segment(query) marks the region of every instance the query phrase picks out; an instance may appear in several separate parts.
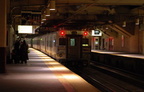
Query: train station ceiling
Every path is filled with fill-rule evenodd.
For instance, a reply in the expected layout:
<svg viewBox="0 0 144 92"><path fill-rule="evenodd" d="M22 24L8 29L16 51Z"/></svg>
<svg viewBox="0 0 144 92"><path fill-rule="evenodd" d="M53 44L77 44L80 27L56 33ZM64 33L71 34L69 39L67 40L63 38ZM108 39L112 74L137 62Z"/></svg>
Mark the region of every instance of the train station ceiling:
<svg viewBox="0 0 144 92"><path fill-rule="evenodd" d="M76 28L74 27L82 28L87 26L100 25L104 25L108 23L119 23L126 20L131 22L133 18L133 20L134 20L138 18L141 20L139 21L143 21L144 13L144 0L10 0L10 16L14 19L10 19L13 21L15 19L21 19L22 17L21 15L22 11L30 11L39 12L42 14L40 15L45 15L48 8L50 8L51 1L53 1L55 4L55 10L50 10L50 16L48 16L46 17L46 21L40 25L42 27L67 27ZM19 23L18 21L17 25Z"/></svg>

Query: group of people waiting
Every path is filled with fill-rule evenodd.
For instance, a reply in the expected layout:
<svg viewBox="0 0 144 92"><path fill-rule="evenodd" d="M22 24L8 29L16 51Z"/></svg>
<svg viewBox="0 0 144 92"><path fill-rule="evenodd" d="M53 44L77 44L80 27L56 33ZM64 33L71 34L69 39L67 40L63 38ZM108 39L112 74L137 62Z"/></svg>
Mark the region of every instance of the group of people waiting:
<svg viewBox="0 0 144 92"><path fill-rule="evenodd" d="M25 63L26 65L28 58L28 46L25 40L22 41L19 39L15 41L17 42L14 43L14 47L12 51L12 63L14 61L15 64L21 63Z"/></svg>

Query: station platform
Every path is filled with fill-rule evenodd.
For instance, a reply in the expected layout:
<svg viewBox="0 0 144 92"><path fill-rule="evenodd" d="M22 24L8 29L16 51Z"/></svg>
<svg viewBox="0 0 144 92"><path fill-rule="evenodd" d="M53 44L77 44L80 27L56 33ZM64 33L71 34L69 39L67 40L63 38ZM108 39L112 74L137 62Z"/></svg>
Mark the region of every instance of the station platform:
<svg viewBox="0 0 144 92"><path fill-rule="evenodd" d="M113 68L118 69L124 72L124 71L135 76L137 76L141 78L144 76L144 55L142 54L131 53L123 52L106 51L102 50L91 50L91 58L92 58L91 60L95 62L93 63L95 63L107 66Z"/></svg>
<svg viewBox="0 0 144 92"><path fill-rule="evenodd" d="M29 55L29 59L27 64L7 64L6 67L7 73L3 74L0 74L0 92L100 92L100 90L99 90L90 84L78 75L73 72L58 62L44 54L32 48L29 48L30 52Z"/></svg>
<svg viewBox="0 0 144 92"><path fill-rule="evenodd" d="M130 58L143 59L144 59L144 55L142 54L136 54L132 53L120 52L109 51L99 50L91 50L92 53L107 54L117 56L125 57Z"/></svg>

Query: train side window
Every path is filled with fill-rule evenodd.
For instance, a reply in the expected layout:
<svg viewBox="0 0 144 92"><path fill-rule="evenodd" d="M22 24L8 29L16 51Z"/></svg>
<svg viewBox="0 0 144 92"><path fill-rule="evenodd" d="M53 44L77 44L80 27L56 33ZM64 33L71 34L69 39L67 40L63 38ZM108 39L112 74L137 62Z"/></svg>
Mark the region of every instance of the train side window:
<svg viewBox="0 0 144 92"><path fill-rule="evenodd" d="M66 45L66 38L59 38L59 45Z"/></svg>

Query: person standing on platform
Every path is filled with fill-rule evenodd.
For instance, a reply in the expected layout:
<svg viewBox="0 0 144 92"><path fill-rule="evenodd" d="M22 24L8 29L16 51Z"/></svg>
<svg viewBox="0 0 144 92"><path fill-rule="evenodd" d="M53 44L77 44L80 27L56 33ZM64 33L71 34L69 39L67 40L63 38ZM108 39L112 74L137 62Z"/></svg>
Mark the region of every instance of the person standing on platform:
<svg viewBox="0 0 144 92"><path fill-rule="evenodd" d="M25 40L24 39L20 46L20 57L21 63L24 63L24 61L26 65L28 58L28 46Z"/></svg>
<svg viewBox="0 0 144 92"><path fill-rule="evenodd" d="M20 47L19 49L20 45L20 41L21 40L17 39L14 45L14 49L12 51L12 59L14 60L15 64L19 63L20 56L19 55L19 51Z"/></svg>

